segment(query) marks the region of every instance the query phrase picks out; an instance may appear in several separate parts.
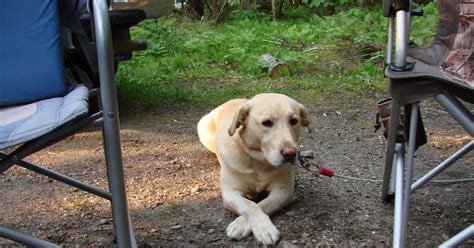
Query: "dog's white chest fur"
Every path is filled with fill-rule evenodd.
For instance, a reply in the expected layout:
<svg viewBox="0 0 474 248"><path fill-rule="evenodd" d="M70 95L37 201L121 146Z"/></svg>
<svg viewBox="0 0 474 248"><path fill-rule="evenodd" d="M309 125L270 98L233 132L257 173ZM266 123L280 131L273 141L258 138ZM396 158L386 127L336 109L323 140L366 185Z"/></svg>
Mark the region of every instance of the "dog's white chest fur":
<svg viewBox="0 0 474 248"><path fill-rule="evenodd" d="M293 166L289 164L277 168L259 162L255 160L252 166L239 167L235 170L236 168L229 166L222 166L221 169L221 179L221 183L225 183L231 181L235 185L237 184L244 192L252 194L256 193L260 193L264 191L269 191L273 183L280 180L287 181L292 180L293 176ZM229 177L233 177L235 179L230 179Z"/></svg>

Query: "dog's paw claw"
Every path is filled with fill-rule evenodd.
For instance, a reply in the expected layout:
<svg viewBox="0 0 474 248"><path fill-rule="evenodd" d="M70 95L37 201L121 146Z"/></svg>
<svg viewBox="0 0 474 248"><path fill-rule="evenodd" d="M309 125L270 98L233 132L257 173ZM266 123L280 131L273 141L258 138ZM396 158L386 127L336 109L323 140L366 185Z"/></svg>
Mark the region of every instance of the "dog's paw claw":
<svg viewBox="0 0 474 248"><path fill-rule="evenodd" d="M244 217L240 216L239 217L235 219L232 223L230 223L226 230L226 233L228 237L238 240L246 237L250 234L251 230L250 225L249 227L248 222Z"/></svg>

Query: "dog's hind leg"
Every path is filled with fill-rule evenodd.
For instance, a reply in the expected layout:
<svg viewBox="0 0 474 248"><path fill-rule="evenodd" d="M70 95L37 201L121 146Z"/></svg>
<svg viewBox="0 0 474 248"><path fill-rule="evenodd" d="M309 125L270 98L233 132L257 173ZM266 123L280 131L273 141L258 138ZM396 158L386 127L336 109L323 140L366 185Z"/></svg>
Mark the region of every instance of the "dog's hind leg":
<svg viewBox="0 0 474 248"><path fill-rule="evenodd" d="M216 153L215 141L215 137L217 129L216 122L214 118L215 111L213 111L202 117L200 121L198 122L197 129L200 142L209 150L214 153Z"/></svg>

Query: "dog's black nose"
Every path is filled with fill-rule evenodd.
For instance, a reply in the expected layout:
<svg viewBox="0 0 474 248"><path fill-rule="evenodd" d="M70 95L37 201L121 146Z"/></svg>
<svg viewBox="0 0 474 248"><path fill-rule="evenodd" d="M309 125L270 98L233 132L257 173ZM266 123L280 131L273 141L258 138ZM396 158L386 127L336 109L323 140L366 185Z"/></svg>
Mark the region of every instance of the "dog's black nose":
<svg viewBox="0 0 474 248"><path fill-rule="evenodd" d="M286 161L291 162L295 160L297 153L297 148L290 146L285 146L281 151L280 150L281 154L285 160Z"/></svg>

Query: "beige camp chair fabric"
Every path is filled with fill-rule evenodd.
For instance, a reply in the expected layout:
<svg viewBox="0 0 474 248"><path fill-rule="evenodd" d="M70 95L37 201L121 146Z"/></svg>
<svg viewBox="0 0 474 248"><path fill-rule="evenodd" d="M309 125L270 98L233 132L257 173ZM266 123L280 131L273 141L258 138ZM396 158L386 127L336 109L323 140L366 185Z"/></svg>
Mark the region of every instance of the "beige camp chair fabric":
<svg viewBox="0 0 474 248"><path fill-rule="evenodd" d="M473 72L474 62L473 46L474 40L474 1L472 0L467 1L460 1L459 6L459 15L458 26L453 43L449 52L440 67L441 71L449 77L467 84L474 89L474 76Z"/></svg>

